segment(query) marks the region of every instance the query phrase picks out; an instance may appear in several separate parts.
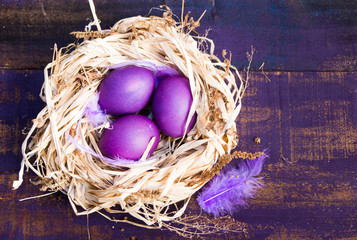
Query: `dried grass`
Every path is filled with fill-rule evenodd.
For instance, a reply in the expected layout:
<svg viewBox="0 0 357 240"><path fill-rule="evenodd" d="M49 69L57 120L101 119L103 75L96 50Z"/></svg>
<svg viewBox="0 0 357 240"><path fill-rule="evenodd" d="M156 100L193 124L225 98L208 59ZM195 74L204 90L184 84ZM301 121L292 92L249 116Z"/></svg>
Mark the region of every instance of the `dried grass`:
<svg viewBox="0 0 357 240"><path fill-rule="evenodd" d="M223 62L213 55L214 43L205 36L191 36L200 22L185 17L181 23L174 22L170 9L161 17L133 17L120 20L109 30L72 33L77 37L85 39L78 45L72 44L66 48L58 50L55 48L53 61L47 65L44 71L45 79L40 95L46 106L38 115L22 146L23 159L19 180L14 182L14 188L18 188L21 184L25 165L37 174L43 190L60 191L66 194L76 215L85 215L105 209L108 213L127 213L149 226L161 227L164 223L178 218L183 214L190 198L196 192L230 159L226 157L237 145L237 137L235 121L241 109L241 99L245 86L245 81L228 58ZM69 139L69 135L83 147L101 155L97 142L101 132L109 123L94 128L84 114L88 100L96 91L102 79L109 72L107 67L130 60L146 60L158 65L167 65L176 69L189 79L194 102L189 115L188 123L196 111L198 117L195 126L185 137L177 139L161 136L159 146L149 159L117 167L106 164L94 155L80 150ZM224 161L219 164L221 157Z"/></svg>

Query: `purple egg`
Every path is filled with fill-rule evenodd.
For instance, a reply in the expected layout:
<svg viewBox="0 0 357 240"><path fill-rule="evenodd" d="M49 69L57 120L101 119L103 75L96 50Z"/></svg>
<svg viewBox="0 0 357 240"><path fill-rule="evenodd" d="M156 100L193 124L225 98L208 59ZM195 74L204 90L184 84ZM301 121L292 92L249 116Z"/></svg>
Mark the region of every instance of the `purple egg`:
<svg viewBox="0 0 357 240"><path fill-rule="evenodd" d="M99 148L104 156L115 159L116 158L121 158L133 160L138 160L146 150L147 146L150 141L152 137L156 137L154 143L149 152L149 156L154 152L158 145L160 137L160 133L159 130L153 121L146 117L141 115L128 115L123 117L122 117L111 123L110 128L104 130L98 144Z"/></svg>
<svg viewBox="0 0 357 240"><path fill-rule="evenodd" d="M163 133L174 138L181 137L184 135L185 126L192 103L193 100L188 79L182 76L171 76L161 80L154 93L152 102L152 106L153 118L157 125ZM190 122L188 126L187 132L191 130L196 120L196 113Z"/></svg>
<svg viewBox="0 0 357 240"><path fill-rule="evenodd" d="M152 72L144 68L133 66L129 66L117 69L108 74L102 81L99 87L99 104L106 113L117 116L122 115L135 113L141 110L147 104L150 99L154 89L155 81Z"/></svg>

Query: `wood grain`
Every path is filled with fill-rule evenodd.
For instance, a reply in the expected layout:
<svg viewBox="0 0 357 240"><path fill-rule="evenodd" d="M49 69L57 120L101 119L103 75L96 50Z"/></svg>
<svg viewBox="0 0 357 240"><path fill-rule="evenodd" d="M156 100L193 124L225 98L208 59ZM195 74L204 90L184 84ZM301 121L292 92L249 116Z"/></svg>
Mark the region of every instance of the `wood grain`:
<svg viewBox="0 0 357 240"><path fill-rule="evenodd" d="M41 87L44 80L42 71L22 71L4 70L0 72L0 152L0 172L18 169L19 160L21 159L21 144L25 136L26 128L31 127L31 122L33 118L35 118L44 105L39 97Z"/></svg>
<svg viewBox="0 0 357 240"><path fill-rule="evenodd" d="M295 72L277 72L268 74L269 81L261 74L253 74L237 125L241 133L239 148L257 150L267 147L270 151L271 156L264 171L266 188L251 203L249 208L239 212L236 216L238 220L250 223L253 230L252 239L318 239L353 238L357 237L356 227L357 187L357 153L356 100L357 94L356 73L342 73L320 72L301 73ZM251 145L255 136L259 136L261 140L260 147Z"/></svg>
<svg viewBox="0 0 357 240"><path fill-rule="evenodd" d="M256 50L248 88L244 97L242 110L237 122L240 139L237 149L251 152L269 149L270 157L267 161L262 172L264 187L248 205L233 215L237 228L244 227L248 233L228 233L221 235L209 235L205 239L357 239L357 52L357 1L318 0L304 1L274 1L187 0L184 7L196 19L207 9L198 32L204 33L206 29L211 29L209 35L215 42L217 56L225 49L231 50L233 64L242 69L247 66L246 52L253 46ZM58 193L45 197L19 202L23 198L40 195L39 187L30 183L37 178L30 172L26 173L23 185L16 191L11 189L12 181L16 179L21 160L20 149L26 130L44 105L38 97L43 80L43 68L52 58L52 49L55 42L62 48L75 40L69 32L82 30L92 19L87 0L32 0L10 1L0 0L0 84L0 217L0 239L88 239L88 231L93 239L183 239L173 232L158 230L149 230L122 223L112 223L98 214L89 215L89 223L86 216L75 216L65 195ZM120 19L136 15L147 15L150 9L165 4L171 7L176 15L181 15L181 1L165 0L136 1L107 0L94 2L103 28L108 28ZM192 216L201 212L193 196L185 214ZM160 15L160 10L152 9L151 14ZM256 136L262 140L260 144L253 143ZM263 63L265 72L258 70ZM218 224L228 224L217 219ZM121 219L125 216L116 216Z"/></svg>
<svg viewBox="0 0 357 240"><path fill-rule="evenodd" d="M211 29L209 36L216 42L216 55L220 55L223 49L231 50L233 57L233 64L241 69L247 66L246 52L250 51L251 45L256 49L255 60L252 67L256 70L264 63L264 69L270 71L355 71L357 66L356 50L357 44L357 1L337 1L331 0L323 1L319 0L309 1L278 1L270 0L258 1L197 0L193 1L185 1L186 12L191 11L191 15L196 19L207 9L198 32L204 34L206 29ZM42 69L52 58L52 49L55 43L62 48L76 40L69 35L73 31L82 31L92 18L87 0L47 0L24 0L22 1L0 1L0 69ZM96 1L97 14L100 19L103 28L108 28L122 18L138 15L147 15L151 8L165 4L171 7L176 15L181 16L181 1L163 0L154 0L150 1L138 0L128 1L108 0L106 1ZM150 14L161 15L160 11L153 9Z"/></svg>
<svg viewBox="0 0 357 240"><path fill-rule="evenodd" d="M352 239L357 237L356 225L357 219L357 126L357 103L356 72L312 72L308 73L296 72L272 72L268 73L254 72L250 78L250 83L243 101L243 107L237 123L240 136L238 149L248 151L270 150L270 157L265 164L262 174L265 186L249 204L234 215L236 222L247 228L247 235L228 233L222 236L226 239L327 239L337 238ZM36 179L33 173L26 173L24 184L16 191L11 190L12 181L16 179L21 160L20 145L23 137L21 131L43 106L37 97L42 81L42 71L24 71L4 70L0 75L2 91L0 95L2 110L0 114L1 122L0 133L1 144L0 159L1 163L0 186L1 191L0 214L8 217L0 219L0 239L88 239L87 230L87 218L75 216L65 195L59 193L46 197L21 202L17 201L23 198L42 194L37 186L31 184L30 179ZM113 224L96 213L89 216L89 229L93 239L129 239L132 235L142 239L180 239L176 234L168 231L142 229L126 224ZM185 214L197 214L200 210L193 198ZM211 235L206 239L223 239L218 235ZM253 140L257 136L261 138L261 142L258 146Z"/></svg>

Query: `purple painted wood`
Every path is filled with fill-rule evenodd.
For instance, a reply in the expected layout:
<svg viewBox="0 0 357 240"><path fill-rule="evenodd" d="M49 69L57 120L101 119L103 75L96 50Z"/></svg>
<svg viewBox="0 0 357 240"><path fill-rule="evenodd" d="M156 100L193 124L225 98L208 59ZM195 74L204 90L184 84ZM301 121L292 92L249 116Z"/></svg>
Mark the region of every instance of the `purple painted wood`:
<svg viewBox="0 0 357 240"><path fill-rule="evenodd" d="M266 70L308 71L312 70L316 71L331 70L347 71L356 70L356 57L357 3L352 1L342 3L331 0L327 1L216 1L214 19L211 37L219 44L217 48L218 52L224 48L231 49L235 59L234 64L242 69L247 63L241 60L245 52L252 46L257 50L253 67L258 68L264 61Z"/></svg>
<svg viewBox="0 0 357 240"><path fill-rule="evenodd" d="M0 133L1 131L0 144L1 148L0 151L0 172L18 169L21 156L21 144L25 137L22 131L26 132L26 128L31 127L31 120L35 118L44 105L39 97L41 87L44 80L42 71L22 71L4 70L0 72Z"/></svg>
<svg viewBox="0 0 357 240"><path fill-rule="evenodd" d="M357 97L356 72L341 73L321 72L306 73L292 72L271 72L265 76L261 73L253 73L243 103L243 107L237 123L240 139L237 149L245 151L259 151L268 148L271 156L266 163L262 172L265 186L248 205L234 215L238 225L246 227L248 235L228 233L223 236L229 239L285 239L294 239L303 238L312 239L357 238L357 232L354 226L357 219L357 128ZM2 191L0 205L0 215L9 217L0 219L0 239L87 239L87 218L75 216L66 197L60 193L50 196L20 203L19 199L40 194L39 187L31 184L29 179L36 179L33 173L26 173L24 184L16 191L11 190L12 180L16 179L21 159L20 152L21 136L21 126L26 126L36 114L31 111L39 110L41 106L39 99L29 101L20 97L20 103L12 106L24 105L14 114L9 107L1 113L2 123L7 122L0 132L2 141L0 155L1 166L0 187ZM131 235L142 239L180 239L176 234L168 231L142 229L126 224L113 224L96 213L89 216L89 229L93 239L128 239ZM13 71L7 70L2 72L0 79L4 88L2 95L6 92L11 96L15 96L17 91L24 91L20 96L26 96L27 92L35 96L40 87L42 71ZM185 214L189 215L198 214L200 210L193 197ZM222 239L220 235L211 235L206 239ZM253 140L256 136L261 139L261 144L255 144ZM16 116L25 116L21 122Z"/></svg>
<svg viewBox="0 0 357 240"><path fill-rule="evenodd" d="M264 63L264 70L295 71L356 71L356 65L357 1L351 1L337 2L333 0L323 1L281 1L271 0L257 1L198 0L194 1L185 1L186 12L191 11L191 15L196 19L207 9L207 13L201 21L201 27L197 30L202 33L207 29L212 29L209 35L215 42L218 56L224 48L233 52L233 64L241 69L247 66L246 52L253 46L256 50L253 66L256 70ZM62 48L74 41L69 32L82 30L92 17L86 0L37 1L32 0L22 1L0 1L0 68L13 69L42 69L52 58L52 49L55 42ZM181 1L146 1L142 0L128 1L112 1L95 1L98 15L102 22L102 28L108 28L122 18L138 15L147 15L150 9L165 4L171 7L176 15L181 16ZM152 14L162 14L157 10L152 10Z"/></svg>
<svg viewBox="0 0 357 240"><path fill-rule="evenodd" d="M200 32L212 27L210 35L215 41L217 55L225 48L233 52L233 63L241 69L247 65L245 54L252 44L256 49L253 66L256 71L264 61L264 70L273 71L265 73L258 71L252 74L237 124L240 137L237 149L254 152L269 148L271 155L263 169L265 186L249 204L234 215L237 227L244 226L248 234L209 235L206 239L356 239L357 205L357 72L356 63L357 3L353 1L316 0L308 1L277 1L273 0L255 1L196 0L185 2L185 8L197 19L205 9L206 15L201 22ZM38 96L43 79L43 71L27 69L41 69L51 60L53 43L64 46L74 41L69 32L83 29L91 15L86 0L36 1L32 0L14 1L0 0L0 69L25 69L24 71L4 70L0 72L0 216L7 216L0 219L0 239L88 239L86 216L75 216L65 195L59 193L46 197L19 203L19 199L41 194L39 187L29 183L36 178L32 172L26 174L24 183L18 191L11 191L12 181L16 179L21 160L20 147L24 137L22 130L31 125L31 121L43 106ZM89 229L92 239L182 239L170 231L149 230L126 224L113 224L98 214L91 214L89 218ZM98 15L104 28L108 28L119 19L136 15L146 15L150 8L165 4L171 6L175 14L180 15L181 1L142 0L128 1L109 0L105 1L95 1ZM193 197L185 214L193 216L200 210ZM256 136L262 140L260 144L253 143Z"/></svg>

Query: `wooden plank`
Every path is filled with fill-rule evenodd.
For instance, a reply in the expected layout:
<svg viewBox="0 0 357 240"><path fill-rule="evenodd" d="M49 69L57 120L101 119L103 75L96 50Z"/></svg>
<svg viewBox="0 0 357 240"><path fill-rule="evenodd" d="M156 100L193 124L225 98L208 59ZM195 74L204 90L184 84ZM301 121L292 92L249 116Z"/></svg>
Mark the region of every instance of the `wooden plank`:
<svg viewBox="0 0 357 240"><path fill-rule="evenodd" d="M25 137L24 133L26 129L31 127L31 120L35 118L44 105L40 99L39 96L42 84L44 80L42 71L24 71L2 70L0 73L0 152L0 172L18 169L21 158L21 144Z"/></svg>
<svg viewBox="0 0 357 240"><path fill-rule="evenodd" d="M243 100L243 108L237 125L243 138L248 137L252 138L256 135L261 137L262 141L267 141L267 145L275 150L278 154L273 157L277 159L286 157L293 161L305 160L313 162L325 159L330 163L342 159L351 159L350 164L357 164L352 160L357 148L356 142L357 138L356 126L357 122L357 94L356 73L311 72L307 73L293 72L278 72L266 74L271 81L267 81L263 74L253 73L246 96ZM243 148L250 147L241 142Z"/></svg>
<svg viewBox="0 0 357 240"><path fill-rule="evenodd" d="M185 12L191 11L191 15L196 19L207 9L207 13L201 21L201 27L197 30L202 33L207 29L211 29L209 36L215 41L216 49L216 54L220 55L223 48L231 51L233 55L233 64L241 69L247 66L246 52L253 46L256 50L253 68L257 69L264 63L264 70L295 71L355 71L357 64L356 54L357 24L357 1L337 2L333 0L324 1L320 0L308 1L277 1L269 0L256 2L219 0L215 1L206 0L185 1ZM33 0L22 1L1 1L0 16L0 69L42 69L53 58L51 49L56 42L62 48L76 40L68 34L73 31L83 30L92 17L86 0L37 1ZM166 4L171 7L176 15L181 16L181 1L166 1L160 0L146 1L142 0L128 1L112 1L95 1L98 17L102 20L102 28L108 28L120 19L137 15L147 15L151 8ZM151 13L158 15L162 13L154 9Z"/></svg>
<svg viewBox="0 0 357 240"><path fill-rule="evenodd" d="M299 239L303 238L312 239L341 238L353 238L357 236L355 225L357 219L356 212L357 208L355 195L357 191L356 183L349 179L341 180L331 177L315 179L292 179L268 177L263 181L266 185L264 189L259 192L255 199L249 202L249 206L241 209L234 217L238 223L242 221L242 226L247 227L247 239L261 239L265 238L276 239L285 235L290 239ZM19 190L11 191L11 181L16 179L17 173L0 174L0 183L1 189L9 189L1 195L0 210L1 215L8 217L0 219L0 239L64 239L87 239L87 216L75 216L67 199L64 195L59 193L41 198L19 202L22 198L43 194L38 191L38 187L31 184L28 178L34 179L33 173L27 174L25 181ZM89 218L89 230L93 239L127 239L131 236L135 236L141 239L180 239L175 233L161 230L149 230L122 223L117 225L97 214L91 214ZM199 213L198 205L193 197L185 214L190 215ZM236 239L243 238L245 234L228 233L224 235L227 239ZM220 239L218 235L210 235L205 239ZM124 215L114 216L123 220Z"/></svg>
<svg viewBox="0 0 357 240"><path fill-rule="evenodd" d="M237 125L240 137L238 149L252 152L270 148L270 157L265 164L262 174L265 186L249 204L234 215L237 223L247 228L248 235L228 233L223 236L228 239L237 239L245 237L249 239L308 239L357 238L357 183L356 175L357 165L357 99L356 72L275 72L265 73L255 72L251 74L250 83L243 101L243 107L238 119ZM21 160L20 147L23 136L20 130L30 123L42 106L37 96L42 82L42 71L21 71L5 70L0 73L1 90L0 95L1 146L0 153L0 189L4 189L0 197L0 215L8 217L0 219L0 239L87 239L87 220L85 216L75 216L66 197L60 193L46 197L21 202L17 200L41 194L38 187L29 182L35 179L34 173L26 173L23 185L16 191L11 190L12 181L16 179ZM89 229L93 239L129 239L132 235L142 239L179 239L178 235L167 231L142 229L126 224L113 224L97 214L91 214L89 218ZM198 214L200 209L193 198L185 214ZM261 144L257 145L252 141L256 137L261 137ZM221 239L222 236L212 235L206 239Z"/></svg>
<svg viewBox="0 0 357 240"><path fill-rule="evenodd" d="M357 161L357 109L356 102L357 96L356 73L301 73L277 72L268 74L269 82L263 74L253 74L244 102L241 115L237 124L241 137L239 149L249 149L253 151L269 148L271 156L267 162L264 171L266 188L258 194L257 198L251 202L250 207L239 212L236 217L239 221L250 223L253 230L251 235L252 239L308 239L357 238L357 232L355 227L357 203L357 186L356 181ZM257 136L261 138L261 145L253 145L253 139Z"/></svg>
<svg viewBox="0 0 357 240"><path fill-rule="evenodd" d="M266 70L305 71L348 71L355 70L357 65L356 57L357 1L348 1L340 2L331 0L323 1L318 0L310 1L237 1L221 0L215 2L214 24L211 35L217 44L217 52L224 48L231 49L235 60L233 63L241 68L247 65L242 57L247 50L252 46L256 49L255 62L252 66L259 67L264 61Z"/></svg>

